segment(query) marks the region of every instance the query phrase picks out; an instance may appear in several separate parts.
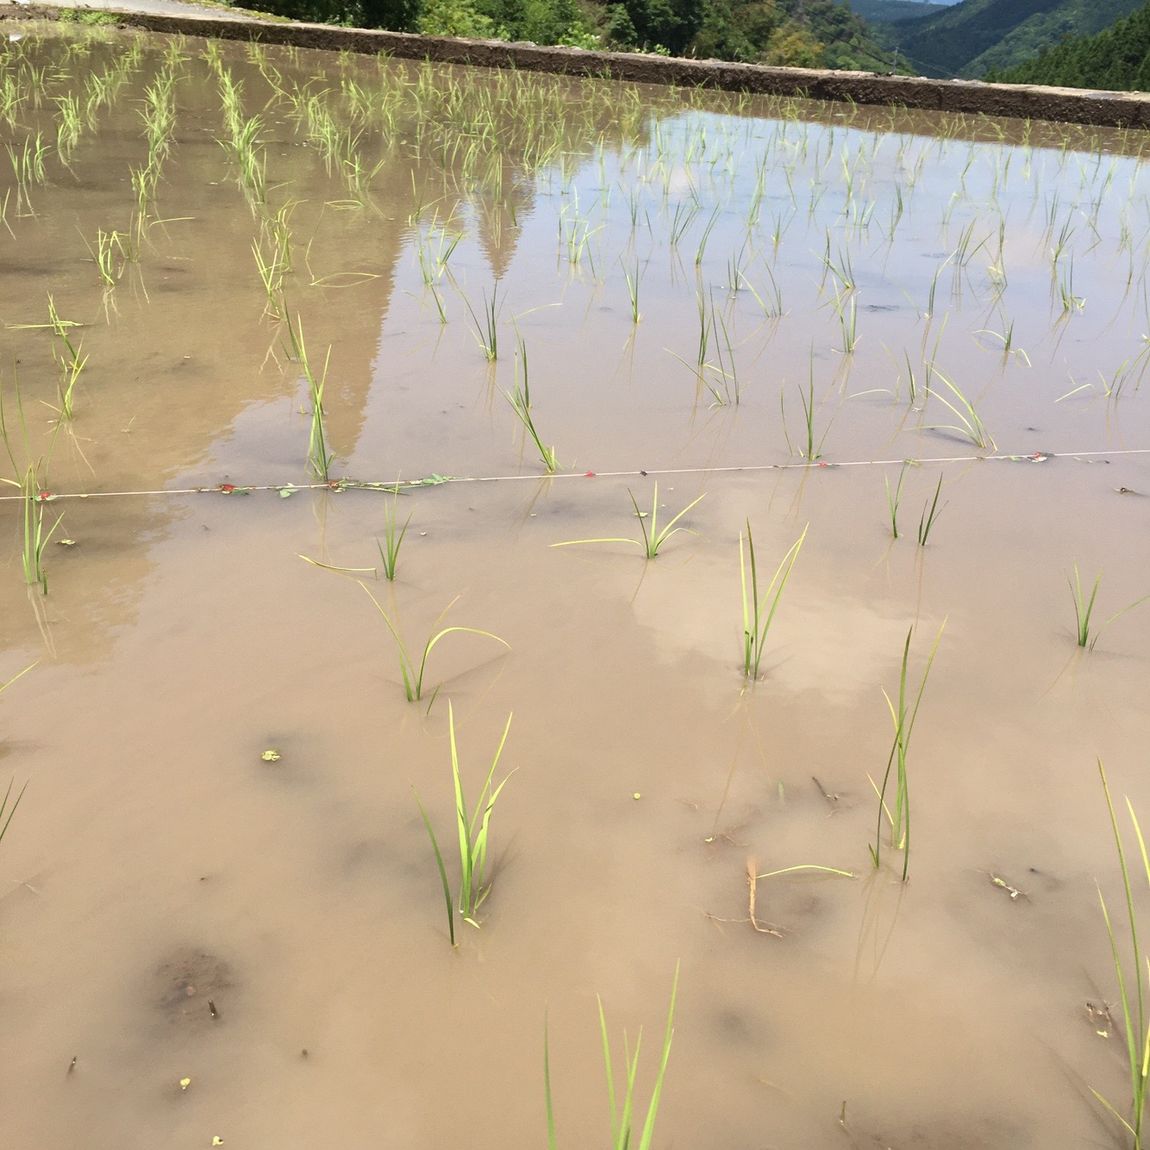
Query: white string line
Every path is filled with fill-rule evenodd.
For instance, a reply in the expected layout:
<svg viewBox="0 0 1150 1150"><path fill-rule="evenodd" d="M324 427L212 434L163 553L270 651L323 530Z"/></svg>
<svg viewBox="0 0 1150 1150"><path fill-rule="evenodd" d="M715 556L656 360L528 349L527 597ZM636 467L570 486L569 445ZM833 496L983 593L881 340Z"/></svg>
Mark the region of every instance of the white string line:
<svg viewBox="0 0 1150 1150"><path fill-rule="evenodd" d="M580 478L632 478L638 476L671 476L675 475L749 473L792 470L833 470L846 468L915 465L941 465L972 462L1001 461L1042 463L1055 457L1079 460L1150 454L1150 448L1065 452L1037 452L1029 454L1004 454L838 461L821 460L786 463L605 471L567 472L550 474L524 473L508 475L462 476L436 476L414 480L366 481L349 478L306 484L241 484L223 483L216 486L103 492L40 492L38 502L54 502L62 500L212 494L243 494L266 491L289 492L316 490L376 490L392 494L398 489L412 489L452 484L575 479ZM0 495L0 502L23 502L25 495Z"/></svg>

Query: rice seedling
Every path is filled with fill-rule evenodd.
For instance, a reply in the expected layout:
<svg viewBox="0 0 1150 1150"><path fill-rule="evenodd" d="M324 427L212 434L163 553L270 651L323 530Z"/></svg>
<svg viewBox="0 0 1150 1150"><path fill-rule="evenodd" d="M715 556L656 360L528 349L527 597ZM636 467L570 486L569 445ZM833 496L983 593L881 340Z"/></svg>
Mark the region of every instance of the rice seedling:
<svg viewBox="0 0 1150 1150"><path fill-rule="evenodd" d="M57 152L62 162L67 165L81 137L83 129L83 118L78 96L72 93L67 93L54 99L58 110L57 133Z"/></svg>
<svg viewBox="0 0 1150 1150"><path fill-rule="evenodd" d="M11 822L27 788L26 781L12 801L12 792L14 785L14 778L9 783L3 796L0 800L0 842L2 842L9 828ZM6 683L0 686L0 692L10 684Z"/></svg>
<svg viewBox="0 0 1150 1150"><path fill-rule="evenodd" d="M283 280L285 269L275 256L266 254L259 241L252 239L251 248L259 277L265 294L264 314L275 320L283 319Z"/></svg>
<svg viewBox="0 0 1150 1150"><path fill-rule="evenodd" d="M658 525L658 486L657 481L654 486L652 509L649 514L641 510L633 493L628 488L628 493L641 529L641 538L625 537L609 537L564 541L551 544L552 548L590 544L621 543L636 545L642 550L646 559L654 559L667 541L677 533L688 529L678 525L680 520L690 512L706 495L700 495L675 515L660 529Z"/></svg>
<svg viewBox="0 0 1150 1150"><path fill-rule="evenodd" d="M118 283L131 256L131 242L130 237L115 230L108 232L100 228L97 232L95 249L88 245L91 256L96 265L100 280L106 288L113 288Z"/></svg>
<svg viewBox="0 0 1150 1150"><path fill-rule="evenodd" d="M711 234L718 220L721 210L721 206L717 205L711 215L701 234L699 243L696 251L695 262L696 269L701 266L704 256L706 247Z"/></svg>
<svg viewBox="0 0 1150 1150"><path fill-rule="evenodd" d="M1093 624L1093 612L1102 577L1098 573L1088 594L1083 587L1078 566L1076 563L1073 568L1073 576L1067 579L1072 594L1075 616L1075 634L1077 645L1081 648L1093 650L1104 629L1123 615L1150 599L1150 594L1142 596L1113 614L1098 625Z"/></svg>
<svg viewBox="0 0 1150 1150"><path fill-rule="evenodd" d="M460 872L458 893L453 895L441 849L426 808L416 791L416 800L433 849L442 886L452 947L457 946L456 913L465 922L478 928L477 914L492 889L487 870L491 818L497 801L511 774L495 785L494 777L508 737L512 721L510 714L473 809L468 806L462 780L452 707L449 701L449 733Z"/></svg>
<svg viewBox="0 0 1150 1150"><path fill-rule="evenodd" d="M1123 1113L1096 1089L1090 1092L1133 1140L1133 1150L1142 1150L1148 1082L1150 1078L1150 1020L1147 1015L1147 999L1150 992L1150 954L1143 949L1139 940L1138 921L1131 875L1124 842L1103 762L1099 758L1098 765L1122 877L1128 939L1121 939L1101 887L1097 883L1098 895L1112 955L1122 1014L1124 1044L1130 1082L1130 1103ZM1134 832L1145 878L1150 886L1150 861L1143 832L1132 804L1127 797L1126 807ZM1122 956L1122 946L1128 944L1132 952L1128 967Z"/></svg>
<svg viewBox="0 0 1150 1150"><path fill-rule="evenodd" d="M854 292L841 294L836 293L834 300L834 308L839 322L842 341L842 346L839 350L845 355L852 355L857 347L859 338L857 327L857 298Z"/></svg>
<svg viewBox="0 0 1150 1150"><path fill-rule="evenodd" d="M937 399L958 419L958 424L940 425L927 425L927 430L946 431L952 432L967 440L973 445L981 450L996 450L996 444L971 402L952 381L947 378L932 362L929 366L931 375L939 378L952 395L953 401L928 384L927 391Z"/></svg>
<svg viewBox="0 0 1150 1150"><path fill-rule="evenodd" d="M633 269L624 268L624 275L627 288L633 325L637 325L641 318L639 307L639 295L640 273L637 257Z"/></svg>
<svg viewBox="0 0 1150 1150"><path fill-rule="evenodd" d="M642 1126L637 1129L638 1116L635 1093L642 1042L642 1030L638 1033L633 1050L624 1033L623 1087L620 1098L612 1057L610 1036L602 1000L598 999L599 1025L606 1079L611 1129L611 1150L651 1150L674 1033L674 1018L679 977L679 963L675 970L660 1056ZM544 1036L544 1081L548 1136L548 1150L557 1150L557 1144L551 1083L548 1029L545 1021Z"/></svg>
<svg viewBox="0 0 1150 1150"><path fill-rule="evenodd" d="M743 630L743 677L755 682L759 677L761 660L770 628L792 569L804 542L809 528L808 524L780 561L766 588L760 593L755 550L749 518L746 522L746 539L740 534L739 545Z"/></svg>
<svg viewBox="0 0 1150 1150"><path fill-rule="evenodd" d="M408 516L400 527L397 522L398 488L386 511L383 542L376 540L385 577L390 583L396 579L397 564L399 552L412 517Z"/></svg>
<svg viewBox="0 0 1150 1150"><path fill-rule="evenodd" d="M32 215L30 188L31 184L44 184L46 177L44 161L48 148L40 131L24 138L23 144L19 147L11 143L7 144L6 148L13 171L16 185L16 207L17 215Z"/></svg>
<svg viewBox="0 0 1150 1150"><path fill-rule="evenodd" d="M412 657L407 646L391 618L366 585L362 583L360 585L376 607L396 643L405 695L409 702L420 701L423 695L425 677L428 659L432 651L443 639L452 634L471 634L490 639L510 650L510 645L500 637L490 632L471 627L454 625L434 631L424 645L417 664ZM436 620L436 626L458 599L454 599ZM432 697L432 704L439 690L438 686Z"/></svg>
<svg viewBox="0 0 1150 1150"><path fill-rule="evenodd" d="M16 488L20 491L21 509L21 556L24 579L29 586L39 586L43 595L48 593L48 579L43 563L44 551L58 528L63 516L59 515L49 528L45 529L45 505L51 499L41 487L36 466L30 465L23 473L19 482L8 479L0 479L0 483ZM0 410L0 431L6 438L7 432L3 425L3 416Z"/></svg>
<svg viewBox="0 0 1150 1150"><path fill-rule="evenodd" d="M477 315L468 299L464 296L464 301L472 318L475 337L488 362L494 363L498 357L498 283L496 283L489 302L486 292L483 293L483 311L482 318Z"/></svg>
<svg viewBox="0 0 1150 1150"><path fill-rule="evenodd" d="M315 475L324 482L330 482L330 468L335 456L328 448L325 423L324 394L331 350L329 345L325 358L322 372L317 375L310 363L304 337L301 318L298 313L294 327L289 321L288 330L292 356L299 364L308 386L311 408L308 450L308 463Z"/></svg>
<svg viewBox="0 0 1150 1150"><path fill-rule="evenodd" d="M908 880L911 839L908 762L910 743L928 677L946 625L944 619L933 644L912 703L908 691L908 670L910 647L915 627L908 628L902 654L897 708L884 688L883 692L894 727L893 742L880 787L872 783L879 800L875 840L869 848L873 864L876 869L881 865L882 841L882 825L884 816L890 824L892 849L903 852L902 881ZM893 812L887 805L886 798L891 781L892 769L895 775L895 793Z"/></svg>
<svg viewBox="0 0 1150 1150"><path fill-rule="evenodd" d="M534 443L543 464L548 474L552 474L559 468L555 448L544 444L535 426L531 409L527 351L525 343L521 336L518 340L518 345L515 389L511 392L506 392L505 396L526 432Z"/></svg>
<svg viewBox="0 0 1150 1150"><path fill-rule="evenodd" d="M918 524L917 533L917 546L922 547L926 546L934 524L941 513L939 502L943 478L940 474L933 497L926 502Z"/></svg>
<svg viewBox="0 0 1150 1150"><path fill-rule="evenodd" d="M821 458L822 446L829 431L829 425L816 442L814 423L815 410L813 372L813 353L812 351L807 389L797 388L803 413L803 430L805 434L805 441L801 441L797 455L811 462ZM795 448L788 431L785 410L785 393L780 389L780 410L783 432L789 451L795 455Z"/></svg>
<svg viewBox="0 0 1150 1150"><path fill-rule="evenodd" d="M884 475L884 479L892 537L895 541L899 538L898 517L903 482L908 464L904 463L900 470L895 487L892 491L889 481L889 476Z"/></svg>

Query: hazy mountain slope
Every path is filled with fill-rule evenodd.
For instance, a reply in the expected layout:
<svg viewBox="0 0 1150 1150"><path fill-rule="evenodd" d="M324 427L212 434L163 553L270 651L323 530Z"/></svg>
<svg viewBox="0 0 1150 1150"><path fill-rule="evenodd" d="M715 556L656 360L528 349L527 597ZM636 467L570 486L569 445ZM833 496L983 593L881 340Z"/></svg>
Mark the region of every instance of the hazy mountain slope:
<svg viewBox="0 0 1150 1150"><path fill-rule="evenodd" d="M945 10L950 5L943 0L937 3L923 2L923 0L849 0L849 5L852 11L869 22L891 23L905 20L920 19L937 12ZM951 0L953 4L959 0Z"/></svg>
<svg viewBox="0 0 1150 1150"><path fill-rule="evenodd" d="M1144 0L966 0L951 8L914 21L901 21L886 27L888 37L926 75L980 76L992 69L1005 69L1033 57L1070 35L1094 34L1140 7Z"/></svg>
<svg viewBox="0 0 1150 1150"><path fill-rule="evenodd" d="M1036 59L994 77L1006 81L1123 90L1150 91L1150 2L1095 36L1073 38L1043 53Z"/></svg>

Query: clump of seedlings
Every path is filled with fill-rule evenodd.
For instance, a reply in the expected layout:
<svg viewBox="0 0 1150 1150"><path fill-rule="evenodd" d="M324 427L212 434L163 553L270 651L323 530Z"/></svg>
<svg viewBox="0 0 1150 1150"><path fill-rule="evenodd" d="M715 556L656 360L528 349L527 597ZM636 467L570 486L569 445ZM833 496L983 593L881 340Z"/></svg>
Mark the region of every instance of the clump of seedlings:
<svg viewBox="0 0 1150 1150"><path fill-rule="evenodd" d="M330 363L331 347L327 349L322 371L317 374L311 365L304 337L301 317L297 315L295 324L288 323L289 338L292 356L298 362L307 384L311 406L307 457L309 465L315 476L324 482L330 482L330 469L335 457L328 447L325 419L324 397L328 368Z"/></svg>
<svg viewBox="0 0 1150 1150"><path fill-rule="evenodd" d="M387 581L395 582L399 552L412 517L410 513L401 526L397 523L397 504L399 492L398 487L389 504L385 515L384 534L383 540L376 539L377 548L380 556L382 570Z"/></svg>
<svg viewBox="0 0 1150 1150"><path fill-rule="evenodd" d="M536 428L532 413L528 369L528 359L525 341L520 337L518 343L516 382L514 391L506 393L506 397L528 436L530 437L548 474L552 474L558 470L558 462L555 447L544 444Z"/></svg>
<svg viewBox="0 0 1150 1150"><path fill-rule="evenodd" d="M471 634L490 639L510 650L510 645L504 640L491 632L471 627L454 625L434 632L425 643L417 663L412 657L407 646L391 618L366 585L362 583L360 585L376 607L396 643L405 695L409 702L422 700L427 662L432 650L447 636L456 633ZM436 620L437 624L457 601L457 596ZM437 686L429 704L429 710L439 690Z"/></svg>
<svg viewBox="0 0 1150 1150"><path fill-rule="evenodd" d="M478 928L477 914L492 889L487 870L490 824L494 807L510 776L495 784L494 779L513 719L509 715L495 753L474 807L470 807L466 799L460 767L452 707L449 702L449 733L460 872L458 894L453 895L440 845L425 806L416 792L416 798L424 824L432 845L444 896L451 946L457 946L456 913L465 922Z"/></svg>
<svg viewBox="0 0 1150 1150"><path fill-rule="evenodd" d="M1075 616L1075 633L1077 645L1081 648L1093 650L1104 628L1141 604L1150 599L1150 594L1145 595L1124 607L1097 625L1093 622L1093 613L1102 575L1097 575L1088 594L1084 589L1077 564L1073 568L1073 576L1067 579L1072 594Z"/></svg>
<svg viewBox="0 0 1150 1150"><path fill-rule="evenodd" d="M659 1060L645 1115L640 1127L636 1095L636 1086L642 1043L642 1029L638 1034L633 1049L624 1033L623 1089L620 1096L612 1057L610 1036L602 1000L597 998L600 1030L611 1126L610 1150L650 1150L652 1143L673 1039L679 968L677 963L675 971ZM557 1150L557 1142L550 1072L550 1053L548 1028L545 1020L544 1033L544 1082L548 1135L548 1150Z"/></svg>
<svg viewBox="0 0 1150 1150"><path fill-rule="evenodd" d="M633 493L628 488L628 493L641 529L641 538L625 537L606 537L564 541L551 544L552 548L592 544L621 543L639 546L647 560L655 558L665 543L676 533L690 529L678 525L680 520L702 501L706 494L700 495L675 515L661 529L658 524L658 484L655 482L651 513L641 510Z"/></svg>
<svg viewBox="0 0 1150 1150"><path fill-rule="evenodd" d="M755 550L749 518L746 522L746 536L740 535L739 544L743 631L743 676L751 681L758 680L761 661L768 634L788 579L807 535L808 524L780 561L765 589L760 593Z"/></svg>
<svg viewBox="0 0 1150 1150"><path fill-rule="evenodd" d="M910 742L930 671L945 628L945 620L940 627L924 668L917 690L912 697L908 689L909 654L914 628L908 629L902 653L897 707L883 687L883 692L894 728L892 745L880 786L871 782L879 802L875 839L869 850L876 870L881 864L884 818L889 825L891 848L903 853L902 881L908 880L911 837L908 766ZM894 793L893 810L887 803L886 798L893 782Z"/></svg>
<svg viewBox="0 0 1150 1150"><path fill-rule="evenodd" d="M1103 763L1099 758L1098 765L1122 877L1127 938L1121 938L1100 885L1098 894L1111 950L1120 1001L1131 1093L1130 1106L1124 1113L1096 1090L1090 1091L1132 1139L1134 1150L1143 1150L1145 1143L1143 1136L1150 1066L1150 1017L1147 1010L1150 997L1150 954L1144 950L1139 940L1139 927L1132 880L1123 838ZM1127 797L1126 808L1135 835L1144 878L1150 887L1150 859L1142 829L1132 804ZM1127 945L1130 949L1129 958L1124 960L1121 953Z"/></svg>

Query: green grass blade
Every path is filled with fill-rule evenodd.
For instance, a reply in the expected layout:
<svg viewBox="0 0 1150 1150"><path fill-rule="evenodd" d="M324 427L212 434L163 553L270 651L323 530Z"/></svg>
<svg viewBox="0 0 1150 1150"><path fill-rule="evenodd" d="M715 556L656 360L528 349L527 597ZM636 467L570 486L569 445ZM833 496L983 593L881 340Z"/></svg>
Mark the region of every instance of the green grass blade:
<svg viewBox="0 0 1150 1150"><path fill-rule="evenodd" d="M638 1150L649 1150L654 1133L655 1125L674 1034L674 1022L680 969L680 965L677 961L673 982L659 1065L640 1140Z"/></svg>
<svg viewBox="0 0 1150 1150"><path fill-rule="evenodd" d="M436 836L425 808L417 792L413 792L415 796L426 829L432 844L444 896L449 927L449 935L452 947L456 946L455 925L454 921L455 911L449 883L443 859Z"/></svg>

